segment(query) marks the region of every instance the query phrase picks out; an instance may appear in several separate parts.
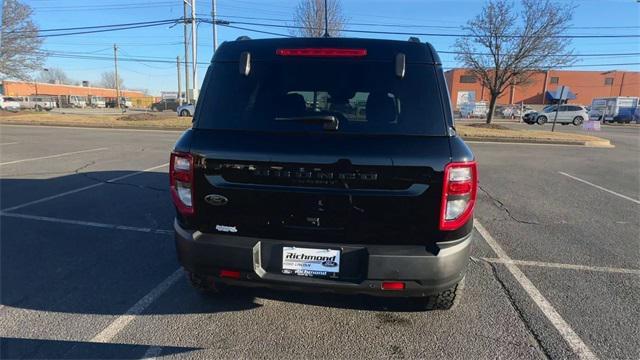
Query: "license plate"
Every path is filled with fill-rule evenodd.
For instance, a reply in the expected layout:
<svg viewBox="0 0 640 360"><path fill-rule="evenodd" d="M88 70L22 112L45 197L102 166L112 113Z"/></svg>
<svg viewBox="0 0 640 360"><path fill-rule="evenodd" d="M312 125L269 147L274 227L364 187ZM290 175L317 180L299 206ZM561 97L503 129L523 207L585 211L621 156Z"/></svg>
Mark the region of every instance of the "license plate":
<svg viewBox="0 0 640 360"><path fill-rule="evenodd" d="M299 247L283 247L282 273L287 274L314 277L337 277L339 272L340 264L340 250L330 249L298 248Z"/></svg>

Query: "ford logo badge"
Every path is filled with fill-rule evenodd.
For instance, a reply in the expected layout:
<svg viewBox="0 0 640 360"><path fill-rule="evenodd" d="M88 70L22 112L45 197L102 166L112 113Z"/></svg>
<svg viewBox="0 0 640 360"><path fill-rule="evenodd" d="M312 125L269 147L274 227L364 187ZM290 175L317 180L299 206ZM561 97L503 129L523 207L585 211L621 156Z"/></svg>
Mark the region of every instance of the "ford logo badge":
<svg viewBox="0 0 640 360"><path fill-rule="evenodd" d="M322 262L322 265L326 267L336 267L338 265L337 262L329 260L325 260L327 261Z"/></svg>
<svg viewBox="0 0 640 360"><path fill-rule="evenodd" d="M206 196L205 197L205 201L211 205L216 206L223 206L227 204L229 199L224 196L215 194L210 194Z"/></svg>

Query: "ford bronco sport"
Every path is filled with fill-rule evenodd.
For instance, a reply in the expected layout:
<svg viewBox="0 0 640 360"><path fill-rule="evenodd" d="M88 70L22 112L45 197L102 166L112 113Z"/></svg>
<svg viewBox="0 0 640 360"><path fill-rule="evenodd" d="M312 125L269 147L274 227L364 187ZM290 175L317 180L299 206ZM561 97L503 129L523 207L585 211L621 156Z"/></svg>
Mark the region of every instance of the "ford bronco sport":
<svg viewBox="0 0 640 360"><path fill-rule="evenodd" d="M473 153L456 133L440 58L432 46L413 39L406 41L336 38L242 40L223 43L216 52L205 78L191 129L185 131L176 144L170 160L170 190L177 213L174 225L178 257L194 287L212 291L222 284L421 298L436 308L450 308L466 268L472 240L473 211L476 198L478 175Z"/></svg>

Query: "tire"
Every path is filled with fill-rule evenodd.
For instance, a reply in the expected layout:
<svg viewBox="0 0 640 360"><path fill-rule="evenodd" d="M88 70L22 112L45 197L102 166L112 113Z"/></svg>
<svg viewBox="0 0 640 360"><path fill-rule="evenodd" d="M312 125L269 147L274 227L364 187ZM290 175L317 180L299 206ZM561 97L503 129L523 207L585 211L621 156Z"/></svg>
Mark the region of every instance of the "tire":
<svg viewBox="0 0 640 360"><path fill-rule="evenodd" d="M185 117L190 116L189 111L187 110L181 110L180 115L180 116Z"/></svg>
<svg viewBox="0 0 640 360"><path fill-rule="evenodd" d="M43 109L41 105L36 105L35 108L36 111L41 112Z"/></svg>
<svg viewBox="0 0 640 360"><path fill-rule="evenodd" d="M544 125L548 120L546 116L540 116L536 119L536 123L539 125Z"/></svg>
<svg viewBox="0 0 640 360"><path fill-rule="evenodd" d="M426 297L422 299L422 306L424 310L450 310L454 305L456 303L457 291L459 287L459 283L452 287L437 294Z"/></svg>
<svg viewBox="0 0 640 360"><path fill-rule="evenodd" d="M156 112L159 110L154 106L152 106L151 109L152 112Z"/></svg>
<svg viewBox="0 0 640 360"><path fill-rule="evenodd" d="M573 125L578 126L582 124L584 120L582 116L577 116L572 120Z"/></svg>

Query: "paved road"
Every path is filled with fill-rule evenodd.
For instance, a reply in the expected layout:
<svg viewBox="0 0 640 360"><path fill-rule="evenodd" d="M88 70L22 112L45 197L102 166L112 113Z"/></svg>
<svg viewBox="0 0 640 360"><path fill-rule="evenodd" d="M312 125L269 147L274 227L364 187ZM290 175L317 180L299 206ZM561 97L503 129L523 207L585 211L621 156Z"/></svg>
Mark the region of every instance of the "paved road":
<svg viewBox="0 0 640 360"><path fill-rule="evenodd" d="M189 288L177 265L170 228L173 212L167 191L167 155L178 134L173 132L15 126L0 126L0 281L0 358L138 358L163 356L183 358L274 358L326 357L347 358L571 358L639 358L640 284L639 244L640 222L640 174L638 134L624 130L607 130L617 148L602 149L562 146L471 144L480 162L481 190L477 211L478 229L472 259L459 303L450 311L420 312L401 300L382 300L368 297L294 293L263 290L239 290L219 298L203 296Z"/></svg>

